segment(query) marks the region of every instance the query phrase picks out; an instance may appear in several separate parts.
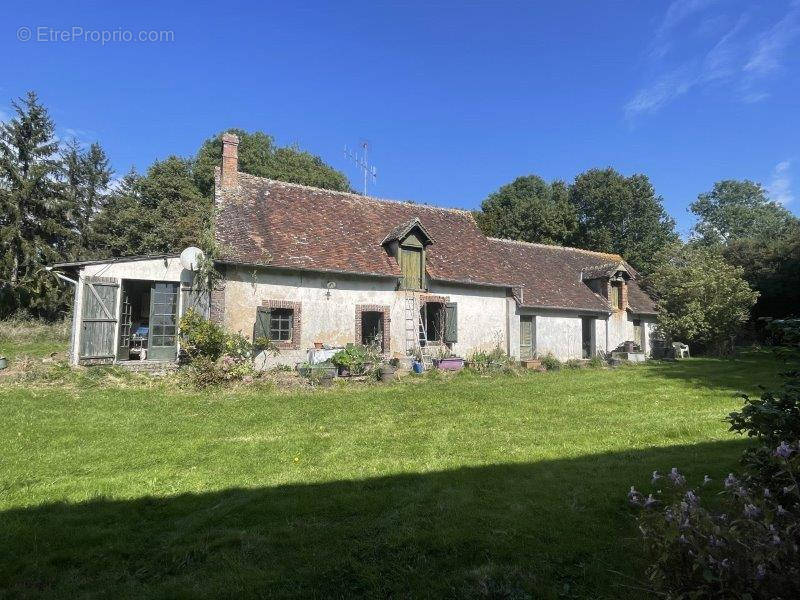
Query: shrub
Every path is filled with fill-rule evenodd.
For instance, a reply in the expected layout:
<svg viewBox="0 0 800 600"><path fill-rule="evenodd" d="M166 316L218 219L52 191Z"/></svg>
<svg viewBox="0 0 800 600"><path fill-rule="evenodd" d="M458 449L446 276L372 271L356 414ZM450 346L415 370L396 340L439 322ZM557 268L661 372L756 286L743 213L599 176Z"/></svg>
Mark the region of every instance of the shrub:
<svg viewBox="0 0 800 600"><path fill-rule="evenodd" d="M554 371L559 370L562 366L561 361L555 357L551 352L540 358L543 367L548 371Z"/></svg>
<svg viewBox="0 0 800 600"><path fill-rule="evenodd" d="M586 366L592 368L601 368L605 366L606 362L601 356L595 355L589 360Z"/></svg>
<svg viewBox="0 0 800 600"><path fill-rule="evenodd" d="M249 360L230 356L224 356L215 360L205 356L199 356L193 359L189 368L192 382L198 387L203 388L216 386L237 381L243 381L248 382L252 381L256 374L252 364Z"/></svg>
<svg viewBox="0 0 800 600"><path fill-rule="evenodd" d="M674 468L666 479L653 472L653 484L657 485L663 480L670 482L668 493L649 494L646 498L632 487L629 493L629 502L643 509L638 518L640 528L653 561L647 572L656 588L672 598L779 598L800 597L800 492L798 485L800 473L800 413L798 409L798 372L786 374L787 380L779 394L764 392L758 401L745 396L745 407L727 417L731 430L757 438L761 442L758 448L745 450L743 459L747 471L738 477L731 473L725 479L720 499L714 509L703 506L698 489L687 489L685 478ZM703 487L710 489L710 479L706 476Z"/></svg>
<svg viewBox="0 0 800 600"><path fill-rule="evenodd" d="M338 367L342 367L346 369L353 375L363 375L371 368L376 366L380 359L380 355L374 348L362 345L350 344L344 349L338 352L331 358L331 362Z"/></svg>
<svg viewBox="0 0 800 600"><path fill-rule="evenodd" d="M230 333L226 331L219 325L203 317L195 311L189 309L180 320L179 331L182 348L191 359L202 357L215 361L224 355L237 358L250 358L253 353L254 345L238 333Z"/></svg>
<svg viewBox="0 0 800 600"><path fill-rule="evenodd" d="M485 372L493 370L502 370L512 359L500 348L498 347L488 352L484 351L477 351L473 353L469 359L469 367L479 372Z"/></svg>
<svg viewBox="0 0 800 600"><path fill-rule="evenodd" d="M654 472L652 481L657 485L666 478L668 491L648 494L646 498L632 487L628 495L629 502L641 511L638 516L639 528L653 561L647 572L651 583L669 598L738 598L743 599L800 597L800 496L796 484L789 486L780 485L800 476L800 462L797 445L782 444L775 450L773 457L783 477L772 486L764 488L745 478L741 480L731 474L725 479L717 509L704 506L705 491L688 488L684 477L675 469L665 478ZM711 494L715 487L706 476L703 488Z"/></svg>
<svg viewBox="0 0 800 600"><path fill-rule="evenodd" d="M563 366L568 369L579 369L585 367L581 360L575 359L570 359L565 362Z"/></svg>

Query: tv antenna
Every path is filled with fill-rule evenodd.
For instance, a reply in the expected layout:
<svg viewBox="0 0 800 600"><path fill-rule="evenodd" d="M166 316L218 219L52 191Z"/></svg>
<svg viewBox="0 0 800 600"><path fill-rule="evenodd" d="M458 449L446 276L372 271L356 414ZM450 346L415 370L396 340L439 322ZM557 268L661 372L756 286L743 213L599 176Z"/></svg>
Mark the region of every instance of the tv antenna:
<svg viewBox="0 0 800 600"><path fill-rule="evenodd" d="M345 146L344 152L346 157L354 162L363 173L364 183L364 195L367 195L368 180L371 179L373 184L376 184L377 174L377 170L375 166L369 164L368 157L370 146L369 142L365 140L359 143L360 151L354 151Z"/></svg>

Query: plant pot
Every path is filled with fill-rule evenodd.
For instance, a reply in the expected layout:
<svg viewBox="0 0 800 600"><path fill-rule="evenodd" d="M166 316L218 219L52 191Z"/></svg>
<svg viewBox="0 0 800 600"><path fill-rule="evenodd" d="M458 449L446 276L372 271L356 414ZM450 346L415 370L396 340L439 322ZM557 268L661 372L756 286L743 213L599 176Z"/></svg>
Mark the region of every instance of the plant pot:
<svg viewBox="0 0 800 600"><path fill-rule="evenodd" d="M541 368L541 360L537 359L526 359L521 361L520 361L523 368L535 370Z"/></svg>
<svg viewBox="0 0 800 600"><path fill-rule="evenodd" d="M397 369L393 366L382 366L380 370L380 380L383 382L389 382L395 380L397 376L396 373Z"/></svg>
<svg viewBox="0 0 800 600"><path fill-rule="evenodd" d="M624 351L630 353L634 352L636 348L636 344L632 341L626 341L624 344Z"/></svg>
<svg viewBox="0 0 800 600"><path fill-rule="evenodd" d="M415 360L412 364L412 368L413 372L417 374L421 374L424 370L424 365L420 362Z"/></svg>
<svg viewBox="0 0 800 600"><path fill-rule="evenodd" d="M314 342L314 345L315 349L323 349L324 345L323 342Z"/></svg>
<svg viewBox="0 0 800 600"><path fill-rule="evenodd" d="M462 369L464 366L464 359L459 357L451 357L440 359L436 363L437 369L445 370L454 371Z"/></svg>

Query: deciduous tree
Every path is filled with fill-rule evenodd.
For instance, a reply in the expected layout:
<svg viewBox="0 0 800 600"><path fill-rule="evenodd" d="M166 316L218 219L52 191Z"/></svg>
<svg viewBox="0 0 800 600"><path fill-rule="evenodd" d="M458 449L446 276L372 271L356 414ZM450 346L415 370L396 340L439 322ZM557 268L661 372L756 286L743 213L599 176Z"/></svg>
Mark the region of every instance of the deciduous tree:
<svg viewBox="0 0 800 600"><path fill-rule="evenodd" d="M656 257L657 265L646 280L647 287L656 297L659 309L659 326L672 339L690 343L710 352L720 354L730 349L731 338L749 318L751 309L759 295L744 279L742 268L728 264L718 249L691 245L672 245L661 251Z"/></svg>
<svg viewBox="0 0 800 600"><path fill-rule="evenodd" d="M536 175L529 175L516 179L490 195L484 200L477 218L484 233L497 237L541 243L563 245L573 235L577 222L575 211L570 203L567 187L563 182L557 181L549 184Z"/></svg>
<svg viewBox="0 0 800 600"><path fill-rule="evenodd" d="M643 274L652 271L655 256L661 249L678 240L674 222L664 210L661 197L657 196L651 183L645 175L638 174L626 177L613 169L592 169L577 176L570 188L569 198L577 214L578 224L570 244L577 247L594 250L619 253Z"/></svg>

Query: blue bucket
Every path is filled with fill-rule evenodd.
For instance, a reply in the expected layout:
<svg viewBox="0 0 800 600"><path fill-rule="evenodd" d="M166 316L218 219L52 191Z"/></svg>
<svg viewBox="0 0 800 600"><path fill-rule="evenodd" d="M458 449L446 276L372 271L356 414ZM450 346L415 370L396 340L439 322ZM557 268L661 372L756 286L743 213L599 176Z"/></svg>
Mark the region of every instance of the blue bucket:
<svg viewBox="0 0 800 600"><path fill-rule="evenodd" d="M424 371L424 367L422 363L415 360L412 364L413 373L420 374Z"/></svg>

